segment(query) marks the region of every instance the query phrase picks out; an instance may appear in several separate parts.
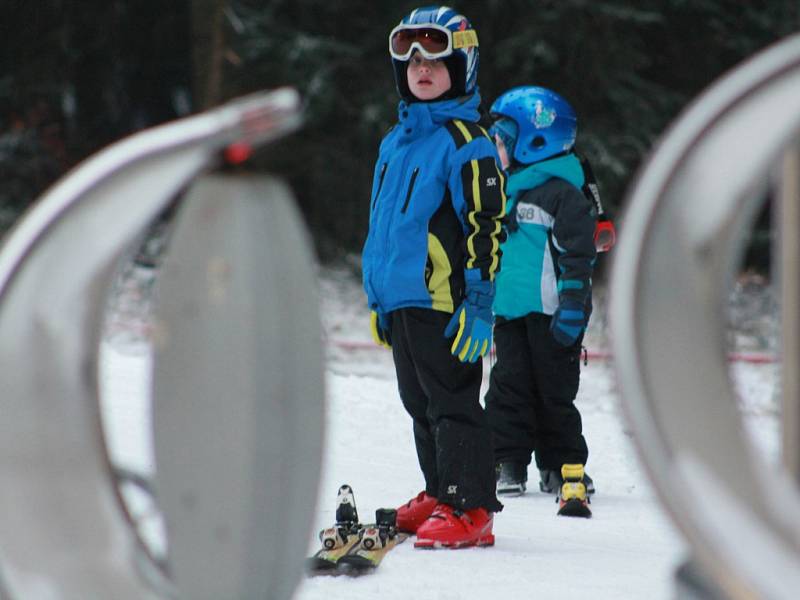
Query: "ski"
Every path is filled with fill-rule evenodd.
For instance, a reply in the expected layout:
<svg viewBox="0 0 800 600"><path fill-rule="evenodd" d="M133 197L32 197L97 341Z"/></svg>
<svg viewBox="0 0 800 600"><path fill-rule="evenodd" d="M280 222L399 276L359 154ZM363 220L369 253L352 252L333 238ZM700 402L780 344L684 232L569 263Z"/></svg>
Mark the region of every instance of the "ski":
<svg viewBox="0 0 800 600"><path fill-rule="evenodd" d="M389 551L408 537L407 533L398 532L396 525L396 519L397 513L395 509L376 509L376 524L364 526L359 533L359 541L342 557L338 560L337 571L352 576L358 576L372 571L377 568Z"/></svg>
<svg viewBox="0 0 800 600"><path fill-rule="evenodd" d="M338 561L360 542L360 533L363 527L359 522L353 491L349 485L343 484L339 489L337 496L336 521L334 526L321 530L318 536L323 547L307 560L306 568L310 575L323 574L334 574L336 570Z"/></svg>

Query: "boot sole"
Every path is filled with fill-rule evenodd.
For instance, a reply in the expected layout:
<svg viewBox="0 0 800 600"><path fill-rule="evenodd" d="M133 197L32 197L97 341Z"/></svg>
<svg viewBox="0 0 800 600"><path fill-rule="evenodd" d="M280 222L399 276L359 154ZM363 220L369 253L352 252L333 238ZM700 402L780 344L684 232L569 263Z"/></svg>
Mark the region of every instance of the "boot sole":
<svg viewBox="0 0 800 600"><path fill-rule="evenodd" d="M453 549L472 547L484 547L493 546L495 542L495 538L493 534L489 534L475 540L459 542L445 542L429 539L418 539L414 544L414 548L429 549L436 549L440 548Z"/></svg>
<svg viewBox="0 0 800 600"><path fill-rule="evenodd" d="M587 504L576 498L574 498L567 501L558 509L558 515L561 516L591 518L592 514L590 509Z"/></svg>
<svg viewBox="0 0 800 600"><path fill-rule="evenodd" d="M496 491L498 495L510 497L516 497L521 496L526 492L526 487L523 483L518 485L511 485L503 487L497 487Z"/></svg>

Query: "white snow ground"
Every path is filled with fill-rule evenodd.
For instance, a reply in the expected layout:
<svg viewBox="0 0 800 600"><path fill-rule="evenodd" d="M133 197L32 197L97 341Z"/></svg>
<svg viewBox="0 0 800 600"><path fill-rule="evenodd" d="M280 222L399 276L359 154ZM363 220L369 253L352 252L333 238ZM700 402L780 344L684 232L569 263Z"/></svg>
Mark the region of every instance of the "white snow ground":
<svg viewBox="0 0 800 600"><path fill-rule="evenodd" d="M488 598L592 598L596 600L673 599L673 571L684 558L685 545L661 508L639 462L619 406L612 363L594 359L584 368L578 399L590 452L587 468L597 484L592 520L557 518L553 496L539 494L532 469L530 491L522 497L504 500L505 510L495 518L496 545L492 548L426 551L413 549L413 538L394 549L375 573L360 578L318 577L303 580L295 595L296 600L327 600L344 597L446 600ZM343 482L352 485L362 521L370 518L378 507L395 507L422 489L410 424L398 397L390 352L370 347L366 309L358 283L343 270L324 270L320 277L323 322L328 346L326 438L323 469L309 552L316 550L315 532L333 522L336 491ZM101 383L112 458L116 463L147 474L153 470L149 428L148 395L150 372L146 315L150 277L144 270L124 282L112 307L102 353ZM775 396L776 365L732 364L732 374L742 398L742 406L753 441L772 461L777 456L778 424ZM597 310L587 337L589 351L603 350L602 312ZM357 435L352 435L352 423L362 424ZM364 349L346 349L348 342Z"/></svg>

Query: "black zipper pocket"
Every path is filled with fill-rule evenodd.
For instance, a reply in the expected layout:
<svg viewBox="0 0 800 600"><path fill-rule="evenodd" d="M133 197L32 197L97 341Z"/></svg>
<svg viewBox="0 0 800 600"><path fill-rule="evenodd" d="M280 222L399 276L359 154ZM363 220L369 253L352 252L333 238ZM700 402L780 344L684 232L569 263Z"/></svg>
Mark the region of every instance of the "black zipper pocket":
<svg viewBox="0 0 800 600"><path fill-rule="evenodd" d="M400 213L406 213L412 194L414 185L419 172L419 167L415 167L410 180L408 189L406 197L402 208Z"/></svg>
<svg viewBox="0 0 800 600"><path fill-rule="evenodd" d="M376 191L375 196L372 203L372 210L374 211L384 180L385 174L387 169L388 163L384 163L381 168L379 179L379 184Z"/></svg>

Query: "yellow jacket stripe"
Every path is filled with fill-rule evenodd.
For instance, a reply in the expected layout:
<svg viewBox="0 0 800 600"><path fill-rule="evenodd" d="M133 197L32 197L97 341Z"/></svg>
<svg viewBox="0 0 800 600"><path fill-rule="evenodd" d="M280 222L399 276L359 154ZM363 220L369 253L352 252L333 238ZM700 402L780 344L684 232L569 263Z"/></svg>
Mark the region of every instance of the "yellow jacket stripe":
<svg viewBox="0 0 800 600"><path fill-rule="evenodd" d="M467 255L466 269L480 268L483 279L493 279L499 267L502 226L501 221L505 214L506 199L503 187L505 179L492 156L479 159L473 159L462 168L462 179L464 194L468 209L467 220L471 230L467 237L466 244Z"/></svg>
<svg viewBox="0 0 800 600"><path fill-rule="evenodd" d="M465 217L468 229L465 247L465 269L480 268L483 279L492 279L500 267L500 244L504 238L501 220L505 215L506 198L504 191L504 177L493 156L486 156L485 149L477 152L480 157L471 159L463 164L461 171L462 188L467 211ZM480 147L485 148L484 143L494 145L485 129L475 123L458 120L448 122L447 127L457 149L482 138Z"/></svg>
<svg viewBox="0 0 800 600"><path fill-rule="evenodd" d="M462 134L464 139L464 143L469 143L474 137L467 128L462 121L456 120L453 122L461 134Z"/></svg>
<svg viewBox="0 0 800 600"><path fill-rule="evenodd" d="M452 274L452 268L447 253L438 237L429 231L428 236L428 252L430 273L427 279L427 286L432 299L432 309L452 313L455 309L450 282L450 278Z"/></svg>
<svg viewBox="0 0 800 600"><path fill-rule="evenodd" d="M485 129L475 123L466 122L459 120L451 120L446 126L455 143L456 149L460 148L474 139L480 137L484 137L490 139Z"/></svg>
<svg viewBox="0 0 800 600"><path fill-rule="evenodd" d="M471 189L474 207L468 214L468 220L474 229L467 239L467 243L468 257L466 267L469 269L474 268L477 257L475 252L474 243L474 238L480 231L480 226L475 217L475 215L481 211L481 204L479 180L480 171L477 160L471 160L469 164L472 170L472 182Z"/></svg>

